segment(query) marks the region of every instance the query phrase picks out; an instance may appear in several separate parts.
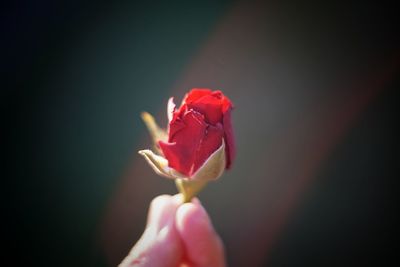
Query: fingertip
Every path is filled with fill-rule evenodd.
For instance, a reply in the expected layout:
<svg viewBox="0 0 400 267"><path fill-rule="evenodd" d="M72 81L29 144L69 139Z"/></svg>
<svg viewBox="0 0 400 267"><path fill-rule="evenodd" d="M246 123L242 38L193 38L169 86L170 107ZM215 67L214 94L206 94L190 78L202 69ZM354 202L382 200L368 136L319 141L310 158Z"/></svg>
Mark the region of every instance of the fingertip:
<svg viewBox="0 0 400 267"><path fill-rule="evenodd" d="M163 195L156 196L151 202L151 204L161 202L167 201L171 198L173 197L173 196L166 194L161 194Z"/></svg>
<svg viewBox="0 0 400 267"><path fill-rule="evenodd" d="M196 197L194 197L191 202L198 205L201 205L201 201Z"/></svg>
<svg viewBox="0 0 400 267"><path fill-rule="evenodd" d="M191 232L195 230L198 231L211 230L212 226L208 216L206 212L203 207L199 204L188 202L190 203L185 203L180 206L177 211L176 218L177 228L183 235L190 234L186 232Z"/></svg>
<svg viewBox="0 0 400 267"><path fill-rule="evenodd" d="M154 198L150 203L149 208L149 212L151 212L160 209L160 207L162 207L168 204L171 198L171 196L169 195L163 194L165 195L160 195Z"/></svg>
<svg viewBox="0 0 400 267"><path fill-rule="evenodd" d="M190 261L197 266L224 266L224 254L222 242L216 232L206 211L200 203L194 203L185 203L178 208L176 216L176 227L186 248L187 255Z"/></svg>
<svg viewBox="0 0 400 267"><path fill-rule="evenodd" d="M178 203L176 204L181 205L183 202L183 195L181 194L175 194L173 197L175 203Z"/></svg>
<svg viewBox="0 0 400 267"><path fill-rule="evenodd" d="M181 205L185 204L183 195L180 193L178 194L174 194L176 195L172 196L174 200L174 201L180 205ZM201 204L200 200L196 197L192 198L189 202L186 203L192 203L201 205Z"/></svg>
<svg viewBox="0 0 400 267"><path fill-rule="evenodd" d="M178 208L179 204L175 201L173 197L169 195L160 195L153 199L150 205L147 223L147 227L154 226L158 229L160 229L174 219L176 209Z"/></svg>

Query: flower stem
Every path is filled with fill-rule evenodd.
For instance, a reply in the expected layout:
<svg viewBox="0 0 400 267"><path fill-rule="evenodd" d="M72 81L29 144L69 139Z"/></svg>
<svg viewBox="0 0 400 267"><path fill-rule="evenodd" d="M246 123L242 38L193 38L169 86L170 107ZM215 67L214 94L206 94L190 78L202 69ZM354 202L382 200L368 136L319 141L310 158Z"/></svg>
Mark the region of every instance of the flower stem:
<svg viewBox="0 0 400 267"><path fill-rule="evenodd" d="M178 191L182 194L183 198L183 203L185 203L190 202L192 198L196 196L205 186L207 183L207 181L193 181L181 179L175 179L175 181Z"/></svg>

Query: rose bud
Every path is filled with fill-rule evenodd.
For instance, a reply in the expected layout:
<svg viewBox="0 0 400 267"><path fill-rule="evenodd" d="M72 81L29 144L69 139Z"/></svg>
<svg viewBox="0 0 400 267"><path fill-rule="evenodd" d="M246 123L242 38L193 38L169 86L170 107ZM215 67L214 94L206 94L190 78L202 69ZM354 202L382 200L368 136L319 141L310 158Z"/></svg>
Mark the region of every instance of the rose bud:
<svg viewBox="0 0 400 267"><path fill-rule="evenodd" d="M171 97L168 103L168 133L158 127L151 115L143 112L142 116L153 138L158 155L149 150L138 151L145 158L157 174L176 180L178 188L189 201L208 181L216 179L221 176L225 169L231 167L235 154L235 147L231 119L232 102L220 91L212 91L208 89L192 89L184 98L179 109L177 109Z"/></svg>

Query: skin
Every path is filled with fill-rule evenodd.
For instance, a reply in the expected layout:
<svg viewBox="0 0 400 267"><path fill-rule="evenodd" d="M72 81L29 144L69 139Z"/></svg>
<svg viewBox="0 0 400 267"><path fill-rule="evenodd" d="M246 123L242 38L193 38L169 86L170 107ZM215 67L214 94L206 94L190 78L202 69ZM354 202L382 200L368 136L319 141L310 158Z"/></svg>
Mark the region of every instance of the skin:
<svg viewBox="0 0 400 267"><path fill-rule="evenodd" d="M223 245L218 235L215 231L208 215L204 208L197 199L193 199L192 202L182 204L182 200L180 195L171 196L167 195L163 195L155 198L150 205L146 228L142 236L119 266L124 267L132 266L139 267L208 267L222 267L226 266Z"/></svg>

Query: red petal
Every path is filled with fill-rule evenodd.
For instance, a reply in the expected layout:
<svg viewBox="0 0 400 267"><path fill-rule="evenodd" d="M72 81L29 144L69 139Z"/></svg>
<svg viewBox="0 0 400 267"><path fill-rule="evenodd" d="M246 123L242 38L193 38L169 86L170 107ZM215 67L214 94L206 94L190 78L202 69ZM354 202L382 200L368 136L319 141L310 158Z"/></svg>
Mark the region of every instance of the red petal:
<svg viewBox="0 0 400 267"><path fill-rule="evenodd" d="M159 142L160 147L168 161L170 166L181 173L189 176L191 175L192 167L195 160L196 153L195 153L200 145L204 135L207 126L204 121L204 117L199 113L192 111L188 111L183 117L181 123L177 120L169 126L171 130L172 128L175 132L173 136L170 135L169 143ZM179 122L178 126L174 125Z"/></svg>
<svg viewBox="0 0 400 267"><path fill-rule="evenodd" d="M227 97L223 96L222 99L222 112L224 113L228 111L228 110L233 108L233 104L232 103Z"/></svg>
<svg viewBox="0 0 400 267"><path fill-rule="evenodd" d="M191 108L205 115L206 119L207 122L211 124L215 125L219 122L222 122L222 117L221 100L218 98L212 95L206 95L202 97L191 103L187 103L188 108Z"/></svg>
<svg viewBox="0 0 400 267"><path fill-rule="evenodd" d="M180 117L174 116L173 119L169 125L169 129L168 131L169 133L168 142L174 142L172 141L174 138L175 134L187 126L185 124Z"/></svg>
<svg viewBox="0 0 400 267"><path fill-rule="evenodd" d="M190 103L206 95L209 95L213 92L209 89L203 88L193 88L190 92L186 94L183 100L182 104L186 103Z"/></svg>
<svg viewBox="0 0 400 267"><path fill-rule="evenodd" d="M224 113L223 118L223 125L224 129L226 146L225 147L227 162L226 168L230 168L236 154L235 141L232 125L231 118L231 108L230 108Z"/></svg>
<svg viewBox="0 0 400 267"><path fill-rule="evenodd" d="M205 135L196 153L195 152L196 155L191 175L195 173L204 163L210 156L213 153L222 145L223 131L222 125L219 122L217 126L215 126L209 125L206 130Z"/></svg>

